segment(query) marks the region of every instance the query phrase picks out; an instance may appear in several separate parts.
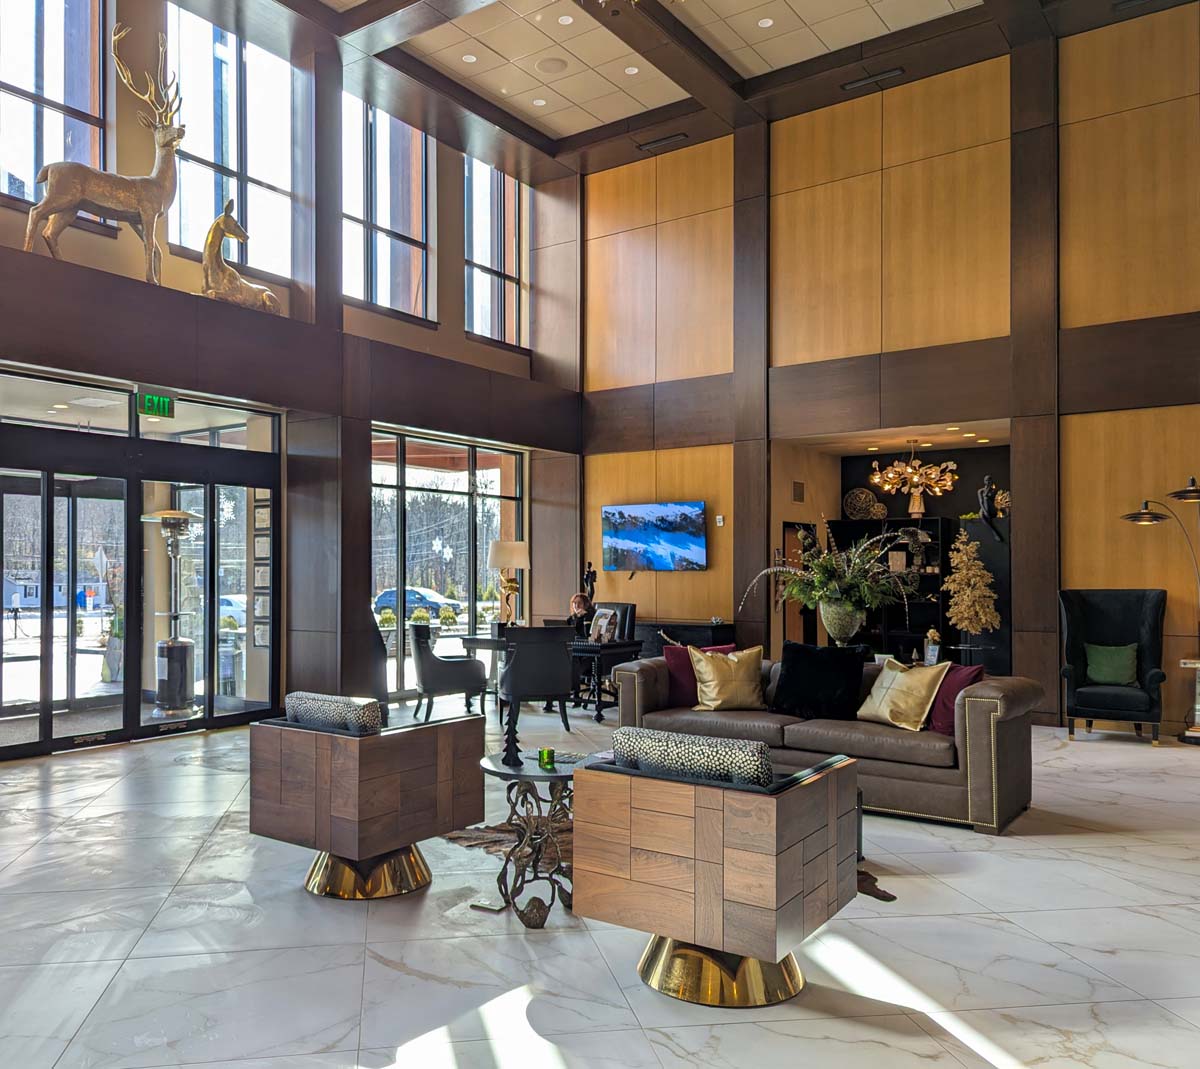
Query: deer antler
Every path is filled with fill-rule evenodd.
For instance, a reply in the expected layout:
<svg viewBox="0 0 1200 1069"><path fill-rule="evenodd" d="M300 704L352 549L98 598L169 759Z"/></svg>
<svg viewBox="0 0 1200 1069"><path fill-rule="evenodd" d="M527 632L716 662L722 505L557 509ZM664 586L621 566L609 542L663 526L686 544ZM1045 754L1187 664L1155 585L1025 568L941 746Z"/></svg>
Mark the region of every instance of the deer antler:
<svg viewBox="0 0 1200 1069"><path fill-rule="evenodd" d="M175 77L166 78L167 41L164 34L159 34L159 60L156 79L152 79L149 72L145 73L146 89L142 91L138 89L128 66L119 55L118 44L130 33L130 27L117 23L113 29L111 37L111 49L118 76L129 91L153 110L155 125L169 125L180 108L181 100Z"/></svg>

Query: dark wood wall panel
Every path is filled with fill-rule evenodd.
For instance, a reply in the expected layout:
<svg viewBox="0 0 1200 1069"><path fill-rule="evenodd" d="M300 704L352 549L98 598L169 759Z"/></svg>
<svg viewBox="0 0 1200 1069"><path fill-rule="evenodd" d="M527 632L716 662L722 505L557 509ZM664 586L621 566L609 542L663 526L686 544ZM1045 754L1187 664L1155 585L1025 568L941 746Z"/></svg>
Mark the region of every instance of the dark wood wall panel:
<svg viewBox="0 0 1200 1069"><path fill-rule="evenodd" d="M1057 420L1053 415L1013 418L1010 461L1014 506L1011 531L1012 545L1012 609L1014 630L1055 632L1058 625L1056 593L1058 589L1057 545L1058 541L1058 438Z"/></svg>
<svg viewBox="0 0 1200 1069"><path fill-rule="evenodd" d="M654 390L652 384L583 393L583 453L622 452L654 449Z"/></svg>
<svg viewBox="0 0 1200 1069"><path fill-rule="evenodd" d="M735 553L733 565L733 597L735 630L739 647L766 644L769 640L768 622L770 617L770 583L760 583L757 591L742 604L743 595L754 576L770 563L770 496L769 442L764 438L734 442L734 477Z"/></svg>
<svg viewBox="0 0 1200 1069"><path fill-rule="evenodd" d="M769 376L769 425L771 438L790 438L880 427L880 356L872 355L813 363L770 368Z"/></svg>
<svg viewBox="0 0 1200 1069"><path fill-rule="evenodd" d="M1008 337L981 340L881 354L879 388L880 426L893 427L957 420L1004 418L1010 414L1011 351Z"/></svg>
<svg viewBox="0 0 1200 1069"><path fill-rule="evenodd" d="M763 123L739 129L734 137L734 258L733 271L734 301L733 314L734 348L733 366L734 436L739 440L767 437L767 375L770 362L770 207L769 186L770 164L770 127Z"/></svg>
<svg viewBox="0 0 1200 1069"><path fill-rule="evenodd" d="M1061 330L1059 337L1059 407L1062 414L1195 403L1200 399L1200 312Z"/></svg>
<svg viewBox="0 0 1200 1069"><path fill-rule="evenodd" d="M734 436L734 414L730 399L733 388L733 375L726 374L656 383L653 387L654 406L653 429L654 448L660 449L731 442Z"/></svg>

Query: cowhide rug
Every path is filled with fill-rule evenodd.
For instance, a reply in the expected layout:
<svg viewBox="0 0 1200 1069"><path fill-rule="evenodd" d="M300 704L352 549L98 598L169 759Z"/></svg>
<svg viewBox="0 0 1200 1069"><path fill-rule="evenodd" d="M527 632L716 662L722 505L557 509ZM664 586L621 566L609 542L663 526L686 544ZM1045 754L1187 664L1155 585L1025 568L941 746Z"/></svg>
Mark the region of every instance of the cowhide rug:
<svg viewBox="0 0 1200 1069"><path fill-rule="evenodd" d="M481 826L450 833L443 838L466 848L481 848L493 855L504 855L516 842L517 828L506 822L501 824ZM897 896L879 887L875 875L860 868L857 873L858 893L885 902L895 901ZM559 822L555 829L556 837L563 863L569 864L573 858L572 841L572 829L569 821Z"/></svg>

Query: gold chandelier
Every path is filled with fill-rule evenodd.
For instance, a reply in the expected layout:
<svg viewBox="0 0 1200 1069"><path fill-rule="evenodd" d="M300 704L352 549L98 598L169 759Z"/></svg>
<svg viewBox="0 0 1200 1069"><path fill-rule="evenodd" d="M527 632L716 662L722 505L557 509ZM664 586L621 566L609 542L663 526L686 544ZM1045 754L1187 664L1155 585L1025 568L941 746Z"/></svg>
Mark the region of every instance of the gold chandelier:
<svg viewBox="0 0 1200 1069"><path fill-rule="evenodd" d="M953 461L946 461L939 464L925 464L915 455L919 439L909 439L910 455L908 460L897 459L881 470L878 461L874 461L870 482L890 495L902 492L909 495L909 516L916 518L922 517L925 511L923 497L926 493L937 497L953 489L958 477L956 473L957 464Z"/></svg>

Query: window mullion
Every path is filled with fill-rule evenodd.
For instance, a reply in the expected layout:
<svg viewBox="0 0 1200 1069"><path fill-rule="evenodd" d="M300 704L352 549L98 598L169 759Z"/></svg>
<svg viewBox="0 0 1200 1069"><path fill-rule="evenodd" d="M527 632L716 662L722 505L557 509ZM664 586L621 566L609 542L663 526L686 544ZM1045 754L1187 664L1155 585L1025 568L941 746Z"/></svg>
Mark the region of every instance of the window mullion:
<svg viewBox="0 0 1200 1069"><path fill-rule="evenodd" d="M370 303L378 303L376 280L377 267L371 228L376 218L374 195L375 124L370 105L364 101L363 108L364 137L363 182L364 187L363 194L364 198L363 213L366 224L363 229L364 287L364 296Z"/></svg>
<svg viewBox="0 0 1200 1069"><path fill-rule="evenodd" d="M239 37L236 55L237 106L235 115L236 129L235 134L237 145L238 195L241 208L242 226L248 232L252 232L249 214L247 140L246 130L248 104L246 90L247 85L246 62L246 41ZM245 266L248 262L248 243L236 241L238 262Z"/></svg>

